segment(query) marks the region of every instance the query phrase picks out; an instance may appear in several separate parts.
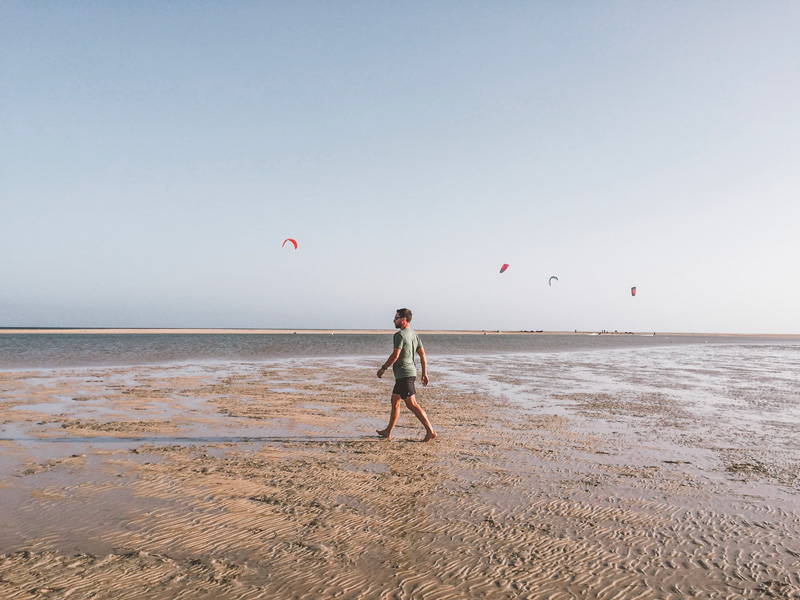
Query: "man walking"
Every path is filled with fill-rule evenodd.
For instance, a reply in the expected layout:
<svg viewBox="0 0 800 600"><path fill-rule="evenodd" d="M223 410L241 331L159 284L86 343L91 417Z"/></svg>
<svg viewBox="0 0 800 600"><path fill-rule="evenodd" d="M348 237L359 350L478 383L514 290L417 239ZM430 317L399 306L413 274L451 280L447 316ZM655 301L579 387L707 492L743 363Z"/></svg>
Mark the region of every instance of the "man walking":
<svg viewBox="0 0 800 600"><path fill-rule="evenodd" d="M396 379L391 398L391 410L389 424L385 429L376 431L380 436L389 439L398 419L400 401L404 400L406 405L414 414L426 429L426 435L422 441L429 442L436 438L437 434L434 430L425 412L415 399L415 384L416 376L415 353L420 355L422 372L421 379L423 386L427 386L428 382L426 354L419 337L410 327L412 312L406 308L397 309L394 319L395 328L399 330L394 334L393 343L393 351L389 358L377 372L377 377L381 378L388 368L392 367Z"/></svg>

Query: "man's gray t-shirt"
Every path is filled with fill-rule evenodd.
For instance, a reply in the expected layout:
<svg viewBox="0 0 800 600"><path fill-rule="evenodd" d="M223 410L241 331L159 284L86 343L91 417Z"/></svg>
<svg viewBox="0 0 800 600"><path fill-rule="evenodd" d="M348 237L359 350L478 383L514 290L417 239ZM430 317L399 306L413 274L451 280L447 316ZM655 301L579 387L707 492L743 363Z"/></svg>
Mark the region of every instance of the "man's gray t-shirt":
<svg viewBox="0 0 800 600"><path fill-rule="evenodd" d="M393 347L401 350L399 358L392 366L395 379L410 377L416 377L417 373L415 363L415 355L418 349L423 347L419 336L410 328L406 328L398 331L394 334L393 343Z"/></svg>

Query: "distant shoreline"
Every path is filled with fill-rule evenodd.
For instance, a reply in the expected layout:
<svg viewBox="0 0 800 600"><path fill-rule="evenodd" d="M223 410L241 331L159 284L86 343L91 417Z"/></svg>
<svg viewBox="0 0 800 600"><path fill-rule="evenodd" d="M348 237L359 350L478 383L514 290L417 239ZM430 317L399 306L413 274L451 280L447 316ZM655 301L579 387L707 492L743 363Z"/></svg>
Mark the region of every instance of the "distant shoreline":
<svg viewBox="0 0 800 600"><path fill-rule="evenodd" d="M72 334L103 335L156 334L160 335L171 334L176 335L199 334L285 335L302 334L325 335L385 335L394 331L389 329L376 330L372 329L298 329L218 328L49 328L28 328L0 327L0 335L7 334ZM800 334L763 334L684 332L654 332L563 331L464 330L416 330L421 334L452 335L601 335L622 336L626 335L687 336L764 338L800 340Z"/></svg>

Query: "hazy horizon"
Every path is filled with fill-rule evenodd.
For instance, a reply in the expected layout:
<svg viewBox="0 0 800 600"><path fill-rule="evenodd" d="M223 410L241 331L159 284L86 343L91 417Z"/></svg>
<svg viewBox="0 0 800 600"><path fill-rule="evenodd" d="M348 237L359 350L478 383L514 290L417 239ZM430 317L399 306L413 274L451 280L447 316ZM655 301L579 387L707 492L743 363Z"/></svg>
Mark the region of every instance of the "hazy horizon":
<svg viewBox="0 0 800 600"><path fill-rule="evenodd" d="M110 333L121 332L126 335L128 332L164 334L176 333L219 334L235 333L272 334L286 335L297 333L326 335L330 333L355 334L384 334L393 332L393 328L294 328L290 327L278 328L244 327L240 328L220 327L211 328L197 327L129 327L121 326L109 327L53 326L47 327L27 326L0 326L0 334L13 331L50 332L75 332ZM511 330L489 329L447 329L413 328L421 332L451 334L511 334L550 335L583 335L688 336L701 336L763 338L800 338L800 334L784 333L769 333L757 332L751 333L733 332L687 331L651 331L567 330Z"/></svg>

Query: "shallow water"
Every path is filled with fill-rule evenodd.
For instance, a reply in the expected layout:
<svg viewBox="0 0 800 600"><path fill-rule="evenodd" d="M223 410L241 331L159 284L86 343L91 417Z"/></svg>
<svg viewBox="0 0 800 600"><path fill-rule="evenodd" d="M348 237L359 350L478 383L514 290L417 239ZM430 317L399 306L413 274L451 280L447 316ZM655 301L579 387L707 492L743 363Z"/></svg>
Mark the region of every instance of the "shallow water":
<svg viewBox="0 0 800 600"><path fill-rule="evenodd" d="M68 334L0 334L0 370L35 368L94 366L122 366L219 361L259 361L279 358L380 356L388 355L391 350L391 331L384 334L346 334L334 335L312 334ZM432 355L458 354L487 355L517 353L565 352L622 348L642 348L692 344L717 343L721 341L742 343L760 341L755 337L723 338L711 336L684 336L509 334L424 334L423 339L427 352Z"/></svg>
<svg viewBox="0 0 800 600"><path fill-rule="evenodd" d="M481 356L441 356L432 368L446 374L449 382L468 389L506 398L548 412L563 412L575 403L569 400L583 394L616 396L634 404L638 400L659 398L698 418L709 415L727 422L800 424L800 344L719 344L617 349L602 351Z"/></svg>

